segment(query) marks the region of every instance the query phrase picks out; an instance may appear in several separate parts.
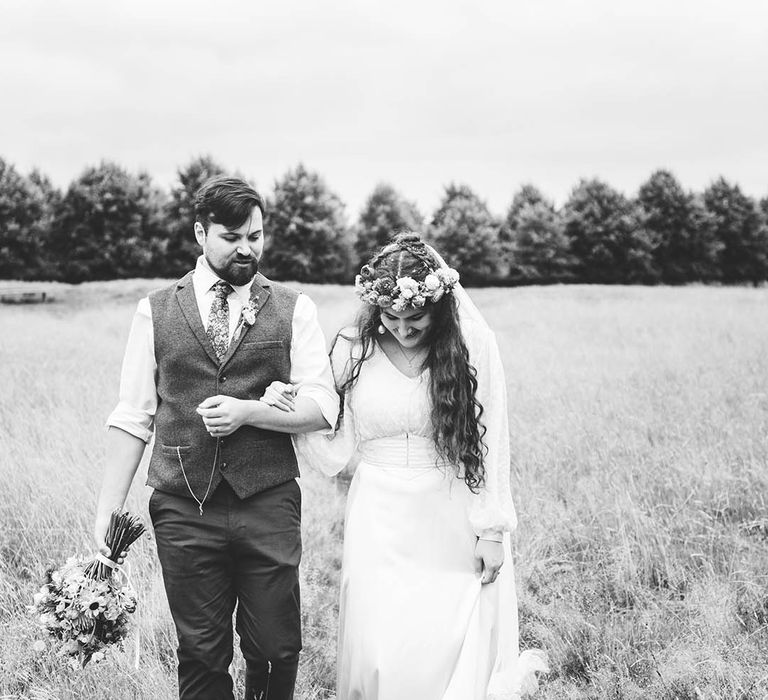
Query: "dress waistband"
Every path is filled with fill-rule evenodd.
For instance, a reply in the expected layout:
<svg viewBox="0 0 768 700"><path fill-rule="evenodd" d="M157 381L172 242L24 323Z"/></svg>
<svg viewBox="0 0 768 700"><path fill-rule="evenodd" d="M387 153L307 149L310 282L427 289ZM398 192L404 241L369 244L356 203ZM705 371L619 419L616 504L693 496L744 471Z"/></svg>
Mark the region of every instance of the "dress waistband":
<svg viewBox="0 0 768 700"><path fill-rule="evenodd" d="M432 469L446 465L444 461L439 456L435 449L433 440L429 437L407 433L394 436L390 436L363 441L360 445L361 460L378 467L397 468Z"/></svg>

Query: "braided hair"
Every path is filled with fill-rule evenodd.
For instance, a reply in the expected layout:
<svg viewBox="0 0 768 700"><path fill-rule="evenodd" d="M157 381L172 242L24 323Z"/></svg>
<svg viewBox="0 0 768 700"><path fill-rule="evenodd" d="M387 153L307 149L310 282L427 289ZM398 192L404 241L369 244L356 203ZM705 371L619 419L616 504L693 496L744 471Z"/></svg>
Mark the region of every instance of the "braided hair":
<svg viewBox="0 0 768 700"><path fill-rule="evenodd" d="M438 454L448 463L456 466L457 474L474 494L478 491L485 481L484 455L488 451L483 442L486 430L481 421L483 408L477 397L477 372L470 362L468 350L461 331L455 297L451 294L445 294L436 303L431 303L432 322L426 339L428 351L424 366L429 370L429 392L432 409L433 440ZM440 266L418 235L412 232L403 232L371 258L367 265L375 278L386 276L396 279L405 276L421 281ZM356 348L350 356L344 382L337 388L342 397L354 387L358 380L363 363L372 356L381 319L381 308L364 304L357 318L354 337L350 337L341 332L334 339L334 347L340 336Z"/></svg>

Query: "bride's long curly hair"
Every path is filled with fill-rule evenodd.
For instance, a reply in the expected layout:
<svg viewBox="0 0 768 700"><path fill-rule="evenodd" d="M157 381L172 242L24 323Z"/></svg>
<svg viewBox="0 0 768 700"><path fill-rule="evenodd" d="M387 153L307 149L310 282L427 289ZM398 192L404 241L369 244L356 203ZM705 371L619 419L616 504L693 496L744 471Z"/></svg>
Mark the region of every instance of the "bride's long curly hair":
<svg viewBox="0 0 768 700"><path fill-rule="evenodd" d="M435 303L431 303L432 322L427 335L428 352L424 367L429 370L429 391L432 408L433 439L438 453L448 463L457 465L457 475L461 476L470 490L475 494L485 482L484 456L487 449L482 441L486 431L481 422L483 408L477 397L476 369L470 363L468 350L461 331L456 302L453 294L447 293ZM403 232L368 261L374 279L385 276L395 279L407 276L419 282L441 266L418 235L412 232ZM371 357L381 321L381 308L364 303L356 321L354 338L341 331L334 340L334 347L340 336L349 342L353 348L345 381L338 389L341 396L351 390L357 382L363 363Z"/></svg>

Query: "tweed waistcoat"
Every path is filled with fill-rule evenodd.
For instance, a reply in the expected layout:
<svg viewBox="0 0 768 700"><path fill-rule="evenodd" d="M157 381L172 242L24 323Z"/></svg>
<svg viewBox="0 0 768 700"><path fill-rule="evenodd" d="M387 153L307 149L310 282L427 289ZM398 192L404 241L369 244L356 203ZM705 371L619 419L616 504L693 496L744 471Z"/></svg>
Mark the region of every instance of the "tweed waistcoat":
<svg viewBox="0 0 768 700"><path fill-rule="evenodd" d="M241 499L299 476L296 457L288 434L246 426L223 438L214 438L208 433L196 408L204 399L216 395L226 395L242 399L258 399L273 380L290 382L290 358L293 313L298 293L257 274L251 289L251 299L255 305L256 319L252 326L244 325L231 341L226 354L219 363L201 320L190 272L178 282L149 296L152 317L157 368L156 383L158 402L155 418L155 441L149 466L147 484L159 490L191 498L190 490L202 501L210 482L210 494L224 479Z"/></svg>

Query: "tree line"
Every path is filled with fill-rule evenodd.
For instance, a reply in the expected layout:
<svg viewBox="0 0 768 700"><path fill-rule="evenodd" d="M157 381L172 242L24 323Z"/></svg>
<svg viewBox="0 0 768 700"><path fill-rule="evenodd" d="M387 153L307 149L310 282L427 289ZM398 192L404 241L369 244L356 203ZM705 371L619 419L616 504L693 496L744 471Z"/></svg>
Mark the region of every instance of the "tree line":
<svg viewBox="0 0 768 700"><path fill-rule="evenodd" d="M430 220L392 186L380 183L370 194L356 222L348 224L343 203L318 174L299 165L277 180L267 198L266 229L271 241L263 268L266 274L285 281L348 283L370 254L399 230L410 229L423 233L470 285L500 284L603 283L610 284L761 283L768 279L768 196L758 202L721 176L701 193L687 192L670 171L657 170L631 199L599 179L582 179L559 208L533 185L525 185L515 193L503 220L493 215L479 195L463 184L449 184ZM133 174L111 161L88 168L62 192L37 170L26 176L0 157L0 279L54 280L72 282L137 277L179 277L192 267L199 252L193 234L193 194L209 176L225 173L222 167L206 155L177 170L177 181L167 193L145 173Z"/></svg>

